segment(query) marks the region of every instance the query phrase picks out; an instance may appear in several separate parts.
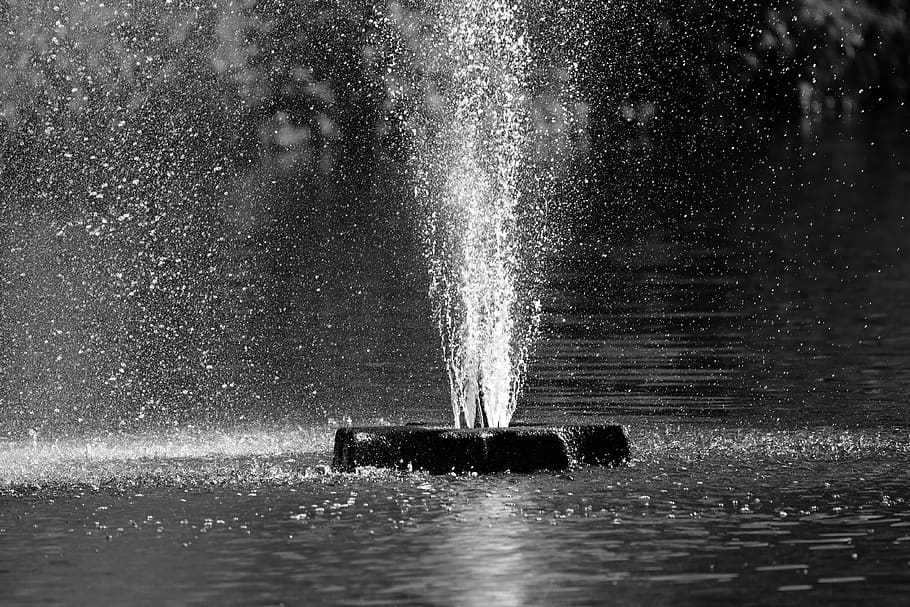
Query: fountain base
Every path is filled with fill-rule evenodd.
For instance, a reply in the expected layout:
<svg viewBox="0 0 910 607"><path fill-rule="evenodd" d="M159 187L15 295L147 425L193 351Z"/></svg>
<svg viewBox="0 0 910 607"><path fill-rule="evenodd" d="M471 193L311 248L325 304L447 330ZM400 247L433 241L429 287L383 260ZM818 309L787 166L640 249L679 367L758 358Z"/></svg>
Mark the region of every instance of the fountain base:
<svg viewBox="0 0 910 607"><path fill-rule="evenodd" d="M576 463L616 467L628 460L630 453L629 442L624 428L618 425L546 426L516 426L505 428L487 428L457 429L409 425L405 426L339 428L336 434L332 467L337 472L352 472L363 466L409 470L422 470L434 474L469 472L490 473L509 471L523 473L545 470L563 470Z"/></svg>

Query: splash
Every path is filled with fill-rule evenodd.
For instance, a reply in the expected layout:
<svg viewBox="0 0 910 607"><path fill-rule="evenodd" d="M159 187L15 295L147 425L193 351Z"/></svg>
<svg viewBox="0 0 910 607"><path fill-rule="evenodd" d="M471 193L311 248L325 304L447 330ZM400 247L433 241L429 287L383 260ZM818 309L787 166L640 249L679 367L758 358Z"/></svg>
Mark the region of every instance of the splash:
<svg viewBox="0 0 910 607"><path fill-rule="evenodd" d="M178 428L142 434L105 435L73 438L45 438L34 432L29 440L0 440L0 493L25 486L44 487L80 485L112 486L142 483L172 486L243 480L250 482L265 482L294 479L311 473L313 467L321 464L321 457L330 447L335 428L327 426L303 427L295 424L249 426L224 430L209 428Z"/></svg>
<svg viewBox="0 0 910 607"><path fill-rule="evenodd" d="M451 392L454 425L506 427L515 411L522 385L528 353L538 331L540 306L526 277L544 248L533 221L526 221L535 199L527 194L525 173L533 136L531 99L528 89L531 56L517 9L503 0L468 0L455 4L441 4L431 11L432 23L424 24L415 58L422 71L419 81L421 107L408 118L413 140L410 162L416 173L416 196L422 207L423 233L430 276L430 292L439 328Z"/></svg>
<svg viewBox="0 0 910 607"><path fill-rule="evenodd" d="M440 132L443 156L436 159L447 171L442 180L436 213L429 217L431 292L435 304L450 383L453 412L456 425L505 427L515 411L528 344L516 339L516 275L519 270L517 238L517 207L521 202L520 177L528 118L528 106L524 88L528 53L511 8L505 3L480 0L460 5L453 14L448 41L452 58L451 106Z"/></svg>

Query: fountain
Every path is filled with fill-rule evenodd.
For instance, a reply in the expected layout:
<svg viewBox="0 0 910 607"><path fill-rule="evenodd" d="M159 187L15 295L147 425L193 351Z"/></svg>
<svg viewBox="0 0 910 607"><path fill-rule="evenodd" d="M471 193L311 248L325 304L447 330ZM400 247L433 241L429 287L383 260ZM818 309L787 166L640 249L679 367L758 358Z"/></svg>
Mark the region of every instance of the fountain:
<svg viewBox="0 0 910 607"><path fill-rule="evenodd" d="M623 603L859 603L904 604L910 548L910 322L910 257L906 197L910 174L910 68L909 0L801 0L791 3L562 2L391 0L414 7L411 53L387 71L393 22L375 22L384 2L39 0L0 4L0 423L0 604L215 603L556 604ZM590 103L590 152L565 172L549 171L539 157L560 144L557 102ZM788 95L793 108L836 112L807 124L768 103ZM623 428L598 424L628 423L635 451L631 469L611 468L629 453ZM574 23L587 34L573 46L560 40ZM394 104L386 93L395 78L404 85ZM864 103L854 106L845 93L858 86ZM326 466L338 427L335 471ZM903 85L897 108L883 98ZM574 81L564 97L547 93Z"/></svg>
<svg viewBox="0 0 910 607"><path fill-rule="evenodd" d="M434 71L444 83L431 108L413 120L416 143L412 160L418 171L418 199L426 206L424 235L430 271L431 290L449 378L455 427L506 427L516 408L527 351L538 327L539 314L523 314L533 295L520 287L520 275L527 255L542 255L541 246L529 253L519 248L519 215L527 202L522 193L521 173L528 139L529 101L526 89L528 50L513 8L508 3L474 0L443 8L439 25L444 33L440 36L447 60Z"/></svg>
<svg viewBox="0 0 910 607"><path fill-rule="evenodd" d="M547 168L536 166L531 157L535 142L547 146L546 133L535 133L529 77L531 53L517 7L507 0L467 0L457 3L441 3L406 62L408 70L420 66L408 89L418 91L418 100L400 116L412 138L409 160L413 170L432 299L448 376L455 430L414 425L402 428L341 428L336 436L334 468L351 471L358 465L422 468L433 472L563 469L573 461L613 465L629 457L624 431L619 426L582 426L562 428L508 427L518 404L530 352L539 333L541 306L539 297L540 271L551 247L547 227Z"/></svg>

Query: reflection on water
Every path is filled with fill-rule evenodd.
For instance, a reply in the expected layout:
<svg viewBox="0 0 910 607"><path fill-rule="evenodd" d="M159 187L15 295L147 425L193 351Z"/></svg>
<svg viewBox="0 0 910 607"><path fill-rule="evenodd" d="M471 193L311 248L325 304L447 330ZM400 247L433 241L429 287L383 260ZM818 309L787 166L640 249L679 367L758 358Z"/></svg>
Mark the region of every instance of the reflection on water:
<svg viewBox="0 0 910 607"><path fill-rule="evenodd" d="M784 139L773 146L772 155L778 162L758 172L757 181L768 184L768 201L741 217L740 231L754 235L749 242L761 271L752 274L747 285L756 300L754 335L765 345L769 371L763 385L772 409L785 416L798 416L805 421L832 416L846 423L908 424L907 409L899 404L910 380L906 358L910 337L907 317L910 300L910 257L907 246L910 229L906 210L910 181L908 146L910 142L906 115L891 115L886 112L863 122L828 126L809 137Z"/></svg>
<svg viewBox="0 0 910 607"><path fill-rule="evenodd" d="M635 449L631 467L616 470L580 469L567 474L429 477L365 471L358 475L323 474L332 423L418 419L444 422L448 416L444 372L438 362L420 271L414 272L406 217L387 205L380 217L353 216L312 250L299 252L304 271L282 269L274 301L251 316L233 343L259 342L254 367L238 361L230 373L271 379L238 408L254 418L277 418L260 430L182 430L59 438L43 427L6 441L0 466L0 603L43 604L50 602L186 602L474 604L657 603L692 604L841 602L902 604L910 588L910 495L908 421L910 272L905 211L910 184L906 117L889 116L888 128L869 122L822 126L810 139L783 135L772 143L772 162L736 172L725 221L708 221L709 212L674 220L653 211L652 223L627 239L581 228L551 284L544 341L531 369L531 381L519 418L545 421L617 419L629 425Z"/></svg>
<svg viewBox="0 0 910 607"><path fill-rule="evenodd" d="M596 416L607 412L720 416L788 424L838 423L848 425L907 424L910 419L902 398L910 384L910 365L905 364L910 341L910 256L907 245L910 229L906 216L910 178L910 142L906 114L884 113L881 117L839 124L824 123L813 134L779 134L769 146L767 161L734 160L722 190L688 213L639 212L634 240L611 234L601 219L581 237L552 283L556 295L546 320L549 337L539 353L525 414L546 416L553 410Z"/></svg>
<svg viewBox="0 0 910 607"><path fill-rule="evenodd" d="M523 577L534 567L534 555L541 547L533 545L533 536L523 518L514 515L515 501L519 496L513 494L518 488L495 486L491 490L477 495L457 506L457 512L453 509L453 521L439 526L438 544L427 546L425 552L414 551L413 557L420 563L412 572L418 579L433 579L438 571L448 569L453 577L459 581L453 589L459 603L467 605L493 602L499 605L527 605L533 598ZM463 525L471 526L475 531L470 536L464 533Z"/></svg>

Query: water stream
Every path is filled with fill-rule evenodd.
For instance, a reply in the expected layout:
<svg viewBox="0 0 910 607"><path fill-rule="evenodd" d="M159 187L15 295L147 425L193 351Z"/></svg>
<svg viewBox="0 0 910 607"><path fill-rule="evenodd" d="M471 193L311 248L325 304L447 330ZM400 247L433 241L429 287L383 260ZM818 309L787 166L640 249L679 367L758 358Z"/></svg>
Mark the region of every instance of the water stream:
<svg viewBox="0 0 910 607"><path fill-rule="evenodd" d="M531 218L530 205L542 203L529 189L532 184L525 178L531 140L531 93L528 80L530 56L523 25L513 4L499 0L474 0L441 4L430 11L435 20L419 40L425 56L417 86L423 93L405 119L413 137L411 157L430 277L430 294L439 328L450 387L455 426L507 426L517 406L530 349L538 331L540 302L526 277L546 254L539 218Z"/></svg>

